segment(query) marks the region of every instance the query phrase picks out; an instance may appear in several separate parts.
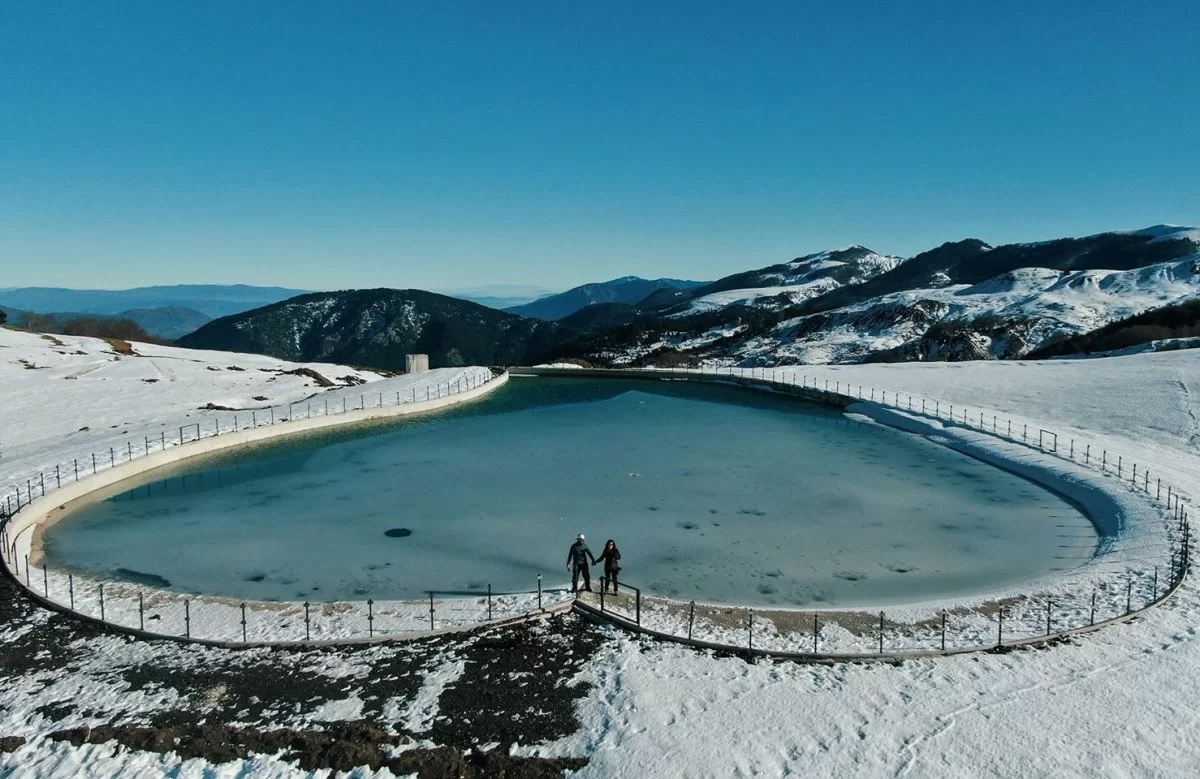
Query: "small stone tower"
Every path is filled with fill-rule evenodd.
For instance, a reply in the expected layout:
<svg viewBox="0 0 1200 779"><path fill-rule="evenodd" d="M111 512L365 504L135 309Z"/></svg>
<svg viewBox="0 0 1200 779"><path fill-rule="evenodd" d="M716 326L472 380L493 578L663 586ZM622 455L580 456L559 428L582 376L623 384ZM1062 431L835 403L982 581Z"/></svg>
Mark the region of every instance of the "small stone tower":
<svg viewBox="0 0 1200 779"><path fill-rule="evenodd" d="M429 371L429 360L427 354L407 354L405 360L405 373L419 373Z"/></svg>

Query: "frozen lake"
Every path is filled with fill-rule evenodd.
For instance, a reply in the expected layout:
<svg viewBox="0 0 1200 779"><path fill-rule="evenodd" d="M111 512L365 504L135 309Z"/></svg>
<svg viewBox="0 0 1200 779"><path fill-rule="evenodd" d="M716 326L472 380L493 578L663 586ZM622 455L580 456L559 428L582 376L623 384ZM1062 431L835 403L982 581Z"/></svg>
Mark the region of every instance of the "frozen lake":
<svg viewBox="0 0 1200 779"><path fill-rule="evenodd" d="M611 536L623 551L623 578L649 592L696 600L754 605L865 606L980 593L1084 563L1099 542L1093 526L1079 510L1037 485L917 437L880 426L853 422L822 408L727 387L672 381L516 378L484 401L437 415L282 440L148 474L111 498L84 505L44 534L48 565L191 592L259 600L419 599L427 590L531 590L542 572L548 588L568 580L564 559L576 533L584 531L595 554Z"/></svg>

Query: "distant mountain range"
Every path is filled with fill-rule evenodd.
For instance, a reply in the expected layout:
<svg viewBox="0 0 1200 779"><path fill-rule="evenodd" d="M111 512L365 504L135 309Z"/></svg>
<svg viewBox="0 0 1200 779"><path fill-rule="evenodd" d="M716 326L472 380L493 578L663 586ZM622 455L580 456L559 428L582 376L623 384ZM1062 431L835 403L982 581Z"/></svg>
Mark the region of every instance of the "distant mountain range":
<svg viewBox="0 0 1200 779"><path fill-rule="evenodd" d="M626 276L609 281L582 285L560 293L540 298L530 303L506 308L508 312L527 317L533 317L551 321L561 320L589 306L600 304L637 304L651 296L664 291L683 292L702 286L705 282L663 278L651 280L633 276Z"/></svg>
<svg viewBox="0 0 1200 779"><path fill-rule="evenodd" d="M1162 225L1141 230L993 247L977 238L951 242L906 260L879 255L861 247L824 252L768 268L736 274L672 299L590 313L594 317L604 313L599 328L571 316L563 323L591 331L564 345L559 356L617 365L670 362L757 365L904 360L962 360L1024 357L1041 347L1162 306L1176 304L1200 294L1200 229Z"/></svg>
<svg viewBox="0 0 1200 779"><path fill-rule="evenodd" d="M707 282L629 277L583 286L502 311L453 297L416 290L378 289L306 294L213 320L180 340L186 346L261 353L292 360L329 360L387 369L402 368L405 353L426 352L434 365L507 364L570 358L603 365L840 363L874 361L1010 359L1128 348L1153 340L1152 348L1192 348L1200 342L1200 229L1162 225L1141 230L996 246L977 239L954 240L910 258L883 255L859 245L829 250ZM246 305L262 288L240 288L238 305ZM228 305L235 305L226 288L211 288ZM0 291L0 304L17 291Z"/></svg>
<svg viewBox="0 0 1200 779"><path fill-rule="evenodd" d="M7 313L7 325L14 327L27 327L31 316L42 320L49 319L52 324L47 328L57 330L72 320L79 318L107 320L124 319L134 321L147 335L166 340L173 340L193 331L213 318L192 309L174 306L145 309L133 309L112 314L100 314L81 312L57 312L37 313L0 305L0 311Z"/></svg>
<svg viewBox="0 0 1200 779"><path fill-rule="evenodd" d="M240 285L172 285L144 287L120 290L90 290L44 287L0 288L0 305L35 313L75 312L81 314L102 314L111 315L146 309L187 308L211 318L224 316L274 303L307 292L297 289Z"/></svg>
<svg viewBox="0 0 1200 779"><path fill-rule="evenodd" d="M434 366L518 364L541 360L575 333L555 323L525 318L456 298L419 290L372 289L307 294L265 307L215 320L179 341L185 347L259 353L297 361L325 361L395 370L403 369L405 354L426 353Z"/></svg>
<svg viewBox="0 0 1200 779"><path fill-rule="evenodd" d="M436 293L469 301L501 310L507 309L528 303L556 293L539 286L526 284L490 284L471 287L453 289L431 290Z"/></svg>

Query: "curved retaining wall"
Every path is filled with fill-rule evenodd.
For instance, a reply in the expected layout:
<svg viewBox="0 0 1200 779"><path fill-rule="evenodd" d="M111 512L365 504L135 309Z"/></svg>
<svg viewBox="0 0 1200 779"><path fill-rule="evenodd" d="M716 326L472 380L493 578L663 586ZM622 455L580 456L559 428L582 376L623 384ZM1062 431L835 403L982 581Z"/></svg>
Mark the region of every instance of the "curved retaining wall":
<svg viewBox="0 0 1200 779"><path fill-rule="evenodd" d="M10 560L20 560L30 552L31 531L56 513L65 512L67 505L92 493L145 472L223 450L293 435L362 422L425 413L468 402L480 398L504 385L509 377L506 372L479 387L432 400L347 411L329 416L282 421L272 425L240 430L194 440L134 459L64 485L32 500L13 516L6 525Z"/></svg>
<svg viewBox="0 0 1200 779"><path fill-rule="evenodd" d="M481 386L426 401L352 410L328 416L281 421L271 425L233 431L190 441L122 463L64 485L32 500L1 525L4 547L0 565L6 576L36 601L47 608L94 623L104 624L118 631L149 638L161 638L222 646L337 644L371 641L405 640L508 624L564 610L562 606L549 606L491 622L383 637L300 641L257 641L239 642L185 637L170 633L160 633L118 624L71 608L38 592L17 573L27 566L36 530L66 515L70 506L100 491L143 473L213 453L260 442L345 425L433 412L479 399L503 386L510 376L504 372Z"/></svg>
<svg viewBox="0 0 1200 779"><path fill-rule="evenodd" d="M514 368L478 388L420 403L349 411L336 416L297 420L196 440L116 466L33 500L5 524L6 551L11 560L21 560L29 550L34 528L61 512L65 514L67 505L137 474L224 449L340 425L427 412L473 400L503 385L511 375L670 380L697 380L733 384L763 391L792 395L808 401L845 410L865 399L814 385L780 382L761 376L692 371L594 369ZM901 650L872 653L832 653L779 651L689 638L657 630L611 612L604 612L582 601L552 606L488 623L383 637L305 641L224 641L151 632L100 620L93 616L75 611L27 587L6 562L3 571L35 600L46 607L134 635L222 646L295 646L406 640L516 623L572 608L585 617L660 639L700 648L756 656L782 657L812 662L882 661L947 655L1042 644L1128 620L1171 597L1181 584L1188 568L1186 514L1183 523L1183 543L1165 590L1140 608L1090 625L1066 629L1046 635L942 650ZM883 392L879 409L890 408ZM894 394L895 408L902 410L899 396ZM940 414L920 414L942 420Z"/></svg>
<svg viewBox="0 0 1200 779"><path fill-rule="evenodd" d="M722 372L718 370L513 368L512 375L663 380L690 380L738 385L758 390L790 395L868 417L876 422L927 437L967 455L1030 479L1084 510L1103 537L1123 532L1118 495L1102 485L1069 482L1059 478L1046 467L1015 462L969 441L948 439L932 426L933 422L949 429L958 427L1067 461L1068 456L1058 449L1056 436L1053 449L1031 439L1007 437L993 429L989 431L983 417L978 427L970 423L964 409L961 424L951 405L944 417L939 403L916 411L910 394L906 409L899 393L891 392L892 404L887 403L889 392L872 389L859 395L842 393L839 386L821 388L805 379L797 381L794 371L781 382L764 370L761 375ZM659 630L645 623L580 600L576 602L575 611L585 618L654 638L700 648L749 656L774 657L812 662L889 661L1041 645L1129 620L1171 598L1182 584L1190 563L1188 517L1176 494L1174 512L1169 500L1162 518L1171 561L1162 560L1168 577L1163 588L1116 616L1043 634L1004 640L1002 623L998 640L936 650L900 649L872 652L798 652L711 641ZM1134 493L1143 492L1147 503L1162 502L1152 494L1148 476L1143 486L1135 472L1130 484ZM1075 457L1072 440L1070 462L1083 467ZM1093 590L1092 611L1094 617L1096 604ZM683 607L688 603L668 599ZM1105 475L1120 475L1109 470Z"/></svg>

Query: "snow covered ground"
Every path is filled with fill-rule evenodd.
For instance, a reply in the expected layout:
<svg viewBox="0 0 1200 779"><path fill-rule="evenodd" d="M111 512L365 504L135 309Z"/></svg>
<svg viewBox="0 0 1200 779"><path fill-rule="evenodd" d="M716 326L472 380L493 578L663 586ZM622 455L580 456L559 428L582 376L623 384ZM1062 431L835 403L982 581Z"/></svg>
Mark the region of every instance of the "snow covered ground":
<svg viewBox="0 0 1200 779"><path fill-rule="evenodd" d="M1173 599L1130 622L1065 641L1055 647L878 664L806 665L788 662L748 662L597 628L606 637L572 681L593 685L578 705L579 730L548 741L507 743L495 747L515 754L588 757L580 776L665 776L801 775L876 776L1194 776L1200 769L1200 749L1193 734L1200 721L1200 689L1188 681L1200 674L1200 590L1190 578ZM1071 438L1131 459L1193 495L1200 470L1200 353L1170 352L1091 360L825 366L790 368L807 380L873 388L957 406L1059 433L1059 445ZM0 753L0 772L18 776L67 775L308 775L268 756L214 766L199 761L92 745L76 746L36 739L10 753ZM114 385L95 384L91 393L56 407L70 422L46 421L54 432L41 434L38 420L23 421L40 403L16 398L8 380L18 368L3 368L4 471L10 479L73 450L72 428L113 395ZM215 394L204 378L225 376L202 366L195 369L186 402L159 397L163 410L114 397L118 420L185 418ZM396 717L419 726L431 720L462 671L450 657L430 667L426 682L410 701L395 706ZM0 692L0 726L23 734L39 732L37 717L18 714L11 697ZM16 347L25 360L34 337L0 332L0 350ZM355 718L363 710L351 703L319 709L328 718ZM124 426L85 436L83 449L116 438ZM40 455L9 446L10 427ZM281 404L313 391L297 385ZM30 382L24 392L53 397ZM160 650L150 644L135 644L149 656ZM241 368L262 359L237 356ZM257 395L258 387L244 386L239 392ZM32 688L22 693L34 699L43 694Z"/></svg>

